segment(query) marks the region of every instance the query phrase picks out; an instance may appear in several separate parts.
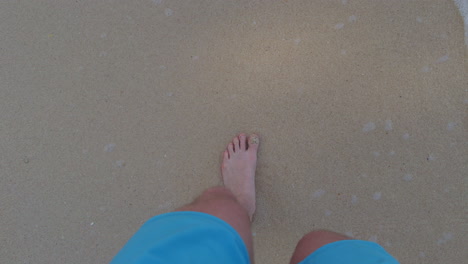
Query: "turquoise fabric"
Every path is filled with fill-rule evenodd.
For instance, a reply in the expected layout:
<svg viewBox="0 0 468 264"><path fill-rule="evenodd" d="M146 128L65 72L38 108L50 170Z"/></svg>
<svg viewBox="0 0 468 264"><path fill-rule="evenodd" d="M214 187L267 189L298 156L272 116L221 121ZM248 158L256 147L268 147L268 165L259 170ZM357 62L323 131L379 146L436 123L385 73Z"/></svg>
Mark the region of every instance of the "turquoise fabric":
<svg viewBox="0 0 468 264"><path fill-rule="evenodd" d="M242 239L239 235L229 224L218 218L207 214L195 212L174 212L156 216L147 221L127 243L115 257L110 264L186 264L190 263L217 264L221 263L230 264L246 264L250 263L247 249Z"/></svg>
<svg viewBox="0 0 468 264"><path fill-rule="evenodd" d="M380 246L376 243L368 241L356 240L342 240L325 245L314 252L301 262L299 264L400 264L397 260L390 255Z"/></svg>
<svg viewBox="0 0 468 264"><path fill-rule="evenodd" d="M247 249L241 237L229 224L218 218L207 214L195 212L173 212L156 216L147 221L112 260L110 264L215 264L250 264L249 257ZM399 263L380 246L373 242L357 240L344 240L328 244L320 248L303 260L300 264L397 264Z"/></svg>

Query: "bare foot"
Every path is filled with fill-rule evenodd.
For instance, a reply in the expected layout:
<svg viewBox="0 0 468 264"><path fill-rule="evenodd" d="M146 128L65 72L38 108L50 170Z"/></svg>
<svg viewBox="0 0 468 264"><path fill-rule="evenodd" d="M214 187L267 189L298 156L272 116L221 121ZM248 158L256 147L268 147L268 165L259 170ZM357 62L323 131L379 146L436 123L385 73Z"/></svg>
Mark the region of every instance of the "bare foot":
<svg viewBox="0 0 468 264"><path fill-rule="evenodd" d="M234 138L223 153L222 174L224 184L235 196L239 202L247 211L251 220L256 208L255 191L255 175L257 156L257 152L259 144L259 137L254 134L248 137L244 134L240 134L239 136Z"/></svg>

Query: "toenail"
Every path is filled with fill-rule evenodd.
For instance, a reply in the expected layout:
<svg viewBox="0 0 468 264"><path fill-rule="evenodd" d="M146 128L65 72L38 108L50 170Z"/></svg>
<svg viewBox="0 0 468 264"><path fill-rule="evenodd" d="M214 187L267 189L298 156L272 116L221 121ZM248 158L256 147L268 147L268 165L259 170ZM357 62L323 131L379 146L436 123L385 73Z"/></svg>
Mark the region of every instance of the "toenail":
<svg viewBox="0 0 468 264"><path fill-rule="evenodd" d="M252 136L254 137L250 137L249 143L252 144L259 144L259 138L256 136Z"/></svg>

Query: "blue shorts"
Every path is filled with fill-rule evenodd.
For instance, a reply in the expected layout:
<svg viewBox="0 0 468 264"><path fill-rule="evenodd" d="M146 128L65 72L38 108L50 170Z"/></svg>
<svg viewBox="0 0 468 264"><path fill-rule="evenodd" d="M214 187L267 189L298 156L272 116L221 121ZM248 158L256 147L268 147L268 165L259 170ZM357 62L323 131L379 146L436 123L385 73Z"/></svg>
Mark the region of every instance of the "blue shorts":
<svg viewBox="0 0 468 264"><path fill-rule="evenodd" d="M173 212L156 216L147 221L112 260L110 264L163 264L167 263L176 264L197 263L212 264L216 263L233 264L246 264L250 263L247 249L241 237L230 225L218 218L207 214L195 212ZM336 264L340 263L379 264L398 264L398 262L376 243L357 240L345 240L328 244L320 248L303 260L300 264Z"/></svg>

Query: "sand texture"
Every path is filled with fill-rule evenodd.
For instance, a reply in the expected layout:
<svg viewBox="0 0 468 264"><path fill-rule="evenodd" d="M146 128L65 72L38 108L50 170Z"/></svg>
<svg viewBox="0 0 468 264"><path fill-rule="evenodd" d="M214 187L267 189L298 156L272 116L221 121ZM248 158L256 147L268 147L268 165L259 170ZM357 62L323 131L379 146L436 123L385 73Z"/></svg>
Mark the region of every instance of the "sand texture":
<svg viewBox="0 0 468 264"><path fill-rule="evenodd" d="M206 188L219 183L221 154L230 139L239 132L258 133L261 139L257 173L257 211L253 228L257 263L287 264L298 240L308 231L319 228L329 229L362 239L377 241L403 263L464 263L468 259L466 199L468 167L468 70L465 50L463 20L452 0L387 1L333 0L312 1L306 0L252 0L224 1L150 0L54 1L1 1L0 13L0 263L42 264L59 263L108 263L142 223L154 215L170 211L189 202Z"/></svg>

